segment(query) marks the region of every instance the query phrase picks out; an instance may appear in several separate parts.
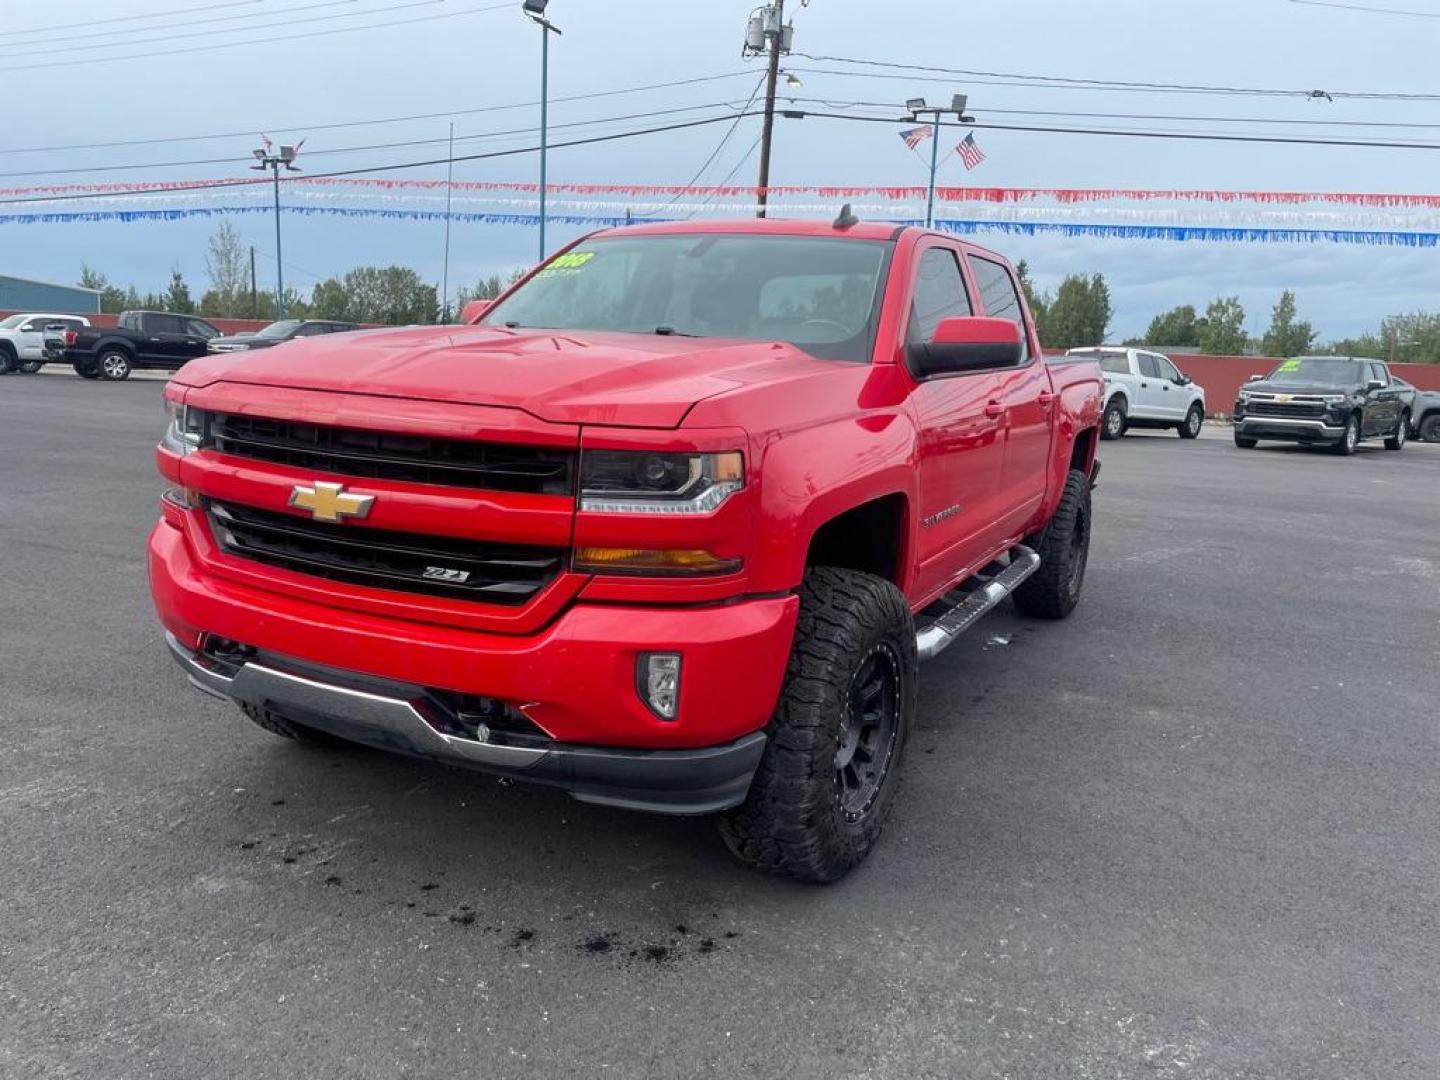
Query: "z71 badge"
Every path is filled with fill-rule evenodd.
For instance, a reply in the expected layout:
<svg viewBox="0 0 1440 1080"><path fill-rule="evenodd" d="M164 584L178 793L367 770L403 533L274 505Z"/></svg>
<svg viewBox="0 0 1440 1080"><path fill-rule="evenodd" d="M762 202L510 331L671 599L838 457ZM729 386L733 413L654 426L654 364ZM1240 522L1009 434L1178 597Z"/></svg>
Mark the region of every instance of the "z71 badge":
<svg viewBox="0 0 1440 1080"><path fill-rule="evenodd" d="M467 582L470 575L468 571L443 567L427 566L424 570L422 575L423 579L457 583Z"/></svg>

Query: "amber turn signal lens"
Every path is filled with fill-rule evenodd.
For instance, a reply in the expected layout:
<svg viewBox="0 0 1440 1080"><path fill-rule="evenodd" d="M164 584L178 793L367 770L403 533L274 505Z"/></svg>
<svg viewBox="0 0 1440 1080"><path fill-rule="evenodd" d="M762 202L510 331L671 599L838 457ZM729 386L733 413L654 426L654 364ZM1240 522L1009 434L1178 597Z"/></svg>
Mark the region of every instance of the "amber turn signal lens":
<svg viewBox="0 0 1440 1080"><path fill-rule="evenodd" d="M577 571L616 574L716 574L729 573L739 569L742 564L741 559L721 558L705 550L678 550L590 547L579 547L575 552L574 567Z"/></svg>

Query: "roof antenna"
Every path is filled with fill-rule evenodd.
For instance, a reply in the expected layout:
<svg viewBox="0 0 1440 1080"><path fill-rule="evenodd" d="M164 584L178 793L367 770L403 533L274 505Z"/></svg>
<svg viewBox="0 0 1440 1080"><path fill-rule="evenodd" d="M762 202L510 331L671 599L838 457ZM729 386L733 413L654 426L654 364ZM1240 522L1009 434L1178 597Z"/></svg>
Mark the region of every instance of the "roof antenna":
<svg viewBox="0 0 1440 1080"><path fill-rule="evenodd" d="M838 216L832 222L832 228L839 230L845 230L850 228L859 223L859 218L853 214L850 202L842 206Z"/></svg>

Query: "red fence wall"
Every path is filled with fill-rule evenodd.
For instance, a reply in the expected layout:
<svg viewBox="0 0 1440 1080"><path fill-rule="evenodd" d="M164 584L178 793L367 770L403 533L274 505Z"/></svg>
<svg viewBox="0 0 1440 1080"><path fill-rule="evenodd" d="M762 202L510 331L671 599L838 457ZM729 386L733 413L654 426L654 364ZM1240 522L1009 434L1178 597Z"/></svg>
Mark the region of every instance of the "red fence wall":
<svg viewBox="0 0 1440 1080"><path fill-rule="evenodd" d="M1229 413L1240 387L1253 375L1266 375L1281 362L1276 358L1220 356L1184 354L1160 349L1179 369L1205 388L1207 406L1212 413ZM1394 364L1391 371L1420 389L1440 391L1440 364Z"/></svg>

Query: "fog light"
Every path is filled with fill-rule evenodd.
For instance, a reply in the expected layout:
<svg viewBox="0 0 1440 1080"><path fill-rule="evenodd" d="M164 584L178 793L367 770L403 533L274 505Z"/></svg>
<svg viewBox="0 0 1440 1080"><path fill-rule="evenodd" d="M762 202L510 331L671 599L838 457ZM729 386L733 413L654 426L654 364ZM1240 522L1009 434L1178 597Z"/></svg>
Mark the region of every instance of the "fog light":
<svg viewBox="0 0 1440 1080"><path fill-rule="evenodd" d="M677 719L682 660L679 653L645 653L640 656L637 663L637 682L640 693L650 709L663 720Z"/></svg>

